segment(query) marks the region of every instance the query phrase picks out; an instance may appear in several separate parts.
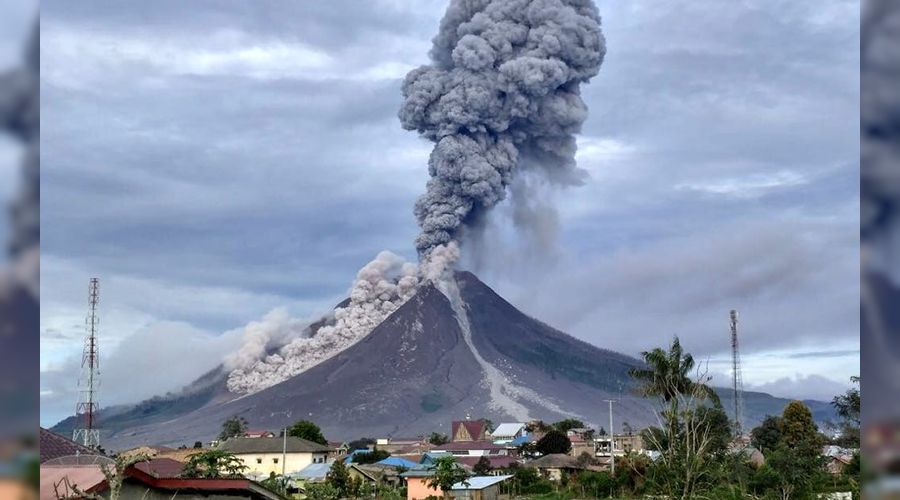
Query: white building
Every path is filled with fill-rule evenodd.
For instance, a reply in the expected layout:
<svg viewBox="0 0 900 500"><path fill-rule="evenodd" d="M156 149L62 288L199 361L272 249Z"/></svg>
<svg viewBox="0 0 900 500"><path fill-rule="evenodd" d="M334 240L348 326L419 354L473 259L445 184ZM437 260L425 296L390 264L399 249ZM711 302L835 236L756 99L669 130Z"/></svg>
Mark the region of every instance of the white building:
<svg viewBox="0 0 900 500"><path fill-rule="evenodd" d="M526 424L524 423L501 423L490 433L492 441L497 444L505 444L513 441L523 436L527 435Z"/></svg>
<svg viewBox="0 0 900 500"><path fill-rule="evenodd" d="M291 475L298 473L311 464L325 464L330 448L311 441L294 437L254 437L252 438L231 438L221 443L218 449L230 452L242 461L244 465L248 467L246 474L249 478L264 479L269 477L270 473Z"/></svg>

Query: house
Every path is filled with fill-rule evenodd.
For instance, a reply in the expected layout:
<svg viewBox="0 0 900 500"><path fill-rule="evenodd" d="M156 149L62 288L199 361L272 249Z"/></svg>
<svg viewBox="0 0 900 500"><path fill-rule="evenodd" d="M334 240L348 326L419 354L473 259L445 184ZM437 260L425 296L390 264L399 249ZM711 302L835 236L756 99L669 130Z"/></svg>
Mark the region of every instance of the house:
<svg viewBox="0 0 900 500"><path fill-rule="evenodd" d="M220 443L218 449L232 453L243 462L247 469L246 475L253 478L262 479L268 478L271 473L290 475L303 470L307 465L315 463L325 463L331 449L327 446L297 437L279 437L232 438Z"/></svg>
<svg viewBox="0 0 900 500"><path fill-rule="evenodd" d="M421 453L432 447L425 438L419 437L391 437L387 438L381 438L377 439L375 445L378 449L386 451L392 454L404 454Z"/></svg>
<svg viewBox="0 0 900 500"><path fill-rule="evenodd" d="M567 477L575 474L587 468L579 463L575 458L569 455L568 454L549 454L526 463L527 467L535 468L541 476L552 481L559 481L565 476Z"/></svg>
<svg viewBox="0 0 900 500"><path fill-rule="evenodd" d="M490 437L495 444L507 444L512 442L519 438L527 435L526 424L524 423L501 423L490 433Z"/></svg>
<svg viewBox="0 0 900 500"><path fill-rule="evenodd" d="M348 472L351 478L360 480L371 483L377 486L384 485L388 485L394 487L399 487L403 481L400 475L400 469L395 466L379 463L370 464L353 464L348 468Z"/></svg>
<svg viewBox="0 0 900 500"><path fill-rule="evenodd" d="M304 483L314 483L326 481L326 477L332 466L332 463L312 463L299 471L289 475L290 478L297 482Z"/></svg>
<svg viewBox="0 0 900 500"><path fill-rule="evenodd" d="M482 459L487 459L489 465L492 470L491 475L500 475L505 470L518 463L517 457L510 455L486 455L484 456L464 456L456 458L457 462L469 470L473 470L476 464Z"/></svg>
<svg viewBox="0 0 900 500"><path fill-rule="evenodd" d="M248 430L243 433L243 438L255 438L272 437L276 437L276 434L270 431L264 430Z"/></svg>
<svg viewBox="0 0 900 500"><path fill-rule="evenodd" d="M511 450L506 446L496 444L492 441L488 440L481 440L477 441L454 441L438 446L432 448L431 452L448 452L457 457L473 456L478 457L486 455L492 455L496 456L509 455Z"/></svg>
<svg viewBox="0 0 900 500"><path fill-rule="evenodd" d="M468 478L466 481L454 484L451 489L450 494L452 498L459 499L484 500L497 500L500 496L499 485L514 476L508 475L500 476L476 476Z"/></svg>
<svg viewBox="0 0 900 500"><path fill-rule="evenodd" d="M182 463L169 459L154 459L149 461L136 464L126 469L120 493L121 499L157 499L174 498L196 500L212 498L225 499L283 500L281 496L248 479L197 479L180 477ZM40 498L68 497L74 494L73 485L77 485L78 489L87 493L103 496L109 491L109 485L98 465L51 465L43 464L40 470L41 487Z"/></svg>
<svg viewBox="0 0 900 500"><path fill-rule="evenodd" d="M623 456L629 453L641 453L645 450L642 438L637 434L618 434L611 437L606 435L593 438L594 446L594 456L607 459L611 456L610 448L612 442L612 454L618 457Z"/></svg>
<svg viewBox="0 0 900 500"><path fill-rule="evenodd" d="M474 420L452 421L451 442L483 441L488 439L488 422L482 419Z"/></svg>
<svg viewBox="0 0 900 500"><path fill-rule="evenodd" d="M423 500L430 497L441 497L442 493L436 488L429 486L429 483L435 472L429 467L419 467L402 473L400 476L406 482L407 490L407 500Z"/></svg>
<svg viewBox="0 0 900 500"><path fill-rule="evenodd" d="M41 427L39 430L39 460L41 464L51 460L63 457L78 456L103 456L97 451L86 447L72 440Z"/></svg>
<svg viewBox="0 0 900 500"><path fill-rule="evenodd" d="M845 468L852 460L852 456L844 455L826 456L824 466L826 471L830 474L835 475L839 475L843 473Z"/></svg>

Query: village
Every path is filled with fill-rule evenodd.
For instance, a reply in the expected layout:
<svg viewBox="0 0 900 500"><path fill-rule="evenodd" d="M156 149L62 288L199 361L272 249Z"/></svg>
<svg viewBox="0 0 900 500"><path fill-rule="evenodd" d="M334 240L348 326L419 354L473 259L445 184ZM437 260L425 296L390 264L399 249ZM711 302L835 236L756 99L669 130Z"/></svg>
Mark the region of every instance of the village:
<svg viewBox="0 0 900 500"><path fill-rule="evenodd" d="M298 499L381 498L420 500L442 497L487 500L514 498L573 498L632 497L627 492L639 491L650 466L662 457L653 437L660 429L633 430L626 422L620 426L624 432L611 435L603 428L591 429L575 418L549 424L541 421L493 423L486 419L468 418L452 421L450 436L434 432L428 436L365 438L352 441L327 441L315 423L304 420L279 431L253 429L239 416L224 421L219 439L176 447L142 446L109 456L41 428L41 498L210 498ZM727 417L721 436L713 437L723 447L720 459L740 463L753 470L764 470L767 458L758 447L773 446L771 422L765 423L749 434L730 439ZM858 450L831 444L822 445L819 464L836 484L858 465ZM835 492L830 498L852 498Z"/></svg>

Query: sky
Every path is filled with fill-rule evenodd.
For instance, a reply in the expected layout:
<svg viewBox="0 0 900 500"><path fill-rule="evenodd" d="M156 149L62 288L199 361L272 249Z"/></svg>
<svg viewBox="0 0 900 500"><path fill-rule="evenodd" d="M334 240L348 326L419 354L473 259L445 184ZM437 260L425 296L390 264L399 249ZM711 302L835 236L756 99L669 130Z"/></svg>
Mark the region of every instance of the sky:
<svg viewBox="0 0 900 500"><path fill-rule="evenodd" d="M73 411L89 277L101 279L101 405L124 404L176 389L215 365L238 345L242 327L279 307L298 317L314 317L342 299L359 268L384 249L415 259L413 202L425 189L430 144L399 127L400 83L406 72L424 63L446 0L400 0L308 2L72 2L42 1L41 42L42 141L41 422L49 426ZM590 112L579 138L578 164L590 174L583 186L541 190L542 201L557 209L556 245L536 248L514 231L508 203L491 213L484 245L464 250L464 264L521 310L579 338L632 355L669 342L674 334L726 386L730 371L728 310L739 309L744 386L785 397L827 399L847 388L849 377L859 373L859 7L856 1L598 1L608 52L599 74L582 91Z"/></svg>

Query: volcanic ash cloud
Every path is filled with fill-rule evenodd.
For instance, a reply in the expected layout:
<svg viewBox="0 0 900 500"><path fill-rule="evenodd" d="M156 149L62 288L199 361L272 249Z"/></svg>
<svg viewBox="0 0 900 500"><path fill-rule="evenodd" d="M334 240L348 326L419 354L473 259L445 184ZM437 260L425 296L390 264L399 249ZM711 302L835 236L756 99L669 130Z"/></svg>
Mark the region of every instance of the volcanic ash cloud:
<svg viewBox="0 0 900 500"><path fill-rule="evenodd" d="M414 210L421 232L415 242L420 255L426 255L437 246L459 238L461 229L506 197L506 188L519 169L535 169L557 183L578 183L584 174L575 166L576 134L587 116L587 108L580 96L580 85L597 74L605 54L605 42L601 32L599 12L590 0L453 0L447 10L430 53L432 64L413 69L406 77L402 89L404 100L398 116L405 129L415 130L435 144L428 163L430 179Z"/></svg>

